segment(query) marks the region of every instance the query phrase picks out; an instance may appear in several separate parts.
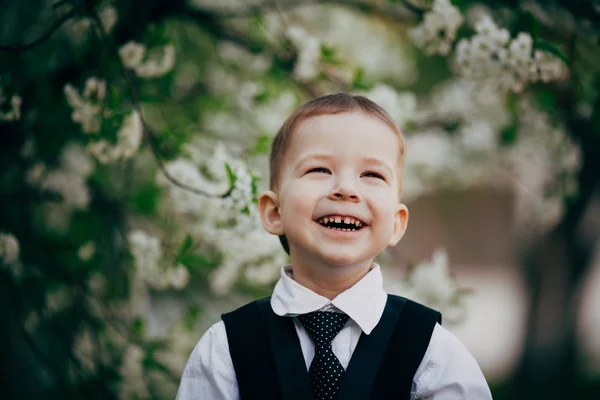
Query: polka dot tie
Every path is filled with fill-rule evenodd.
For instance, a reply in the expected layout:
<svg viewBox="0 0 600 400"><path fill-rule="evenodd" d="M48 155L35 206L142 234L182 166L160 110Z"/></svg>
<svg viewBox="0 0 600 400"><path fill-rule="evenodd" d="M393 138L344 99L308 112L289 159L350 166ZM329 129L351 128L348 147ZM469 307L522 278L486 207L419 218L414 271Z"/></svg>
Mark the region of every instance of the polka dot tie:
<svg viewBox="0 0 600 400"><path fill-rule="evenodd" d="M331 342L343 327L348 319L348 315L342 313L317 311L297 316L315 345L315 355L309 369L309 378L311 382L316 400L327 399L335 399L345 372L341 364L333 352Z"/></svg>

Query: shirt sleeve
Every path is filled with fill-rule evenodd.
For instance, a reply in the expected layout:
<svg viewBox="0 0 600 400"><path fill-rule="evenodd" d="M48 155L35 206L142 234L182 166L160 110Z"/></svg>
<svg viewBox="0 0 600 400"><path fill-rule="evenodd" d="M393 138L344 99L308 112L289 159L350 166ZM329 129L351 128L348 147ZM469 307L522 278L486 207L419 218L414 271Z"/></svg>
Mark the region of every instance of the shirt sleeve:
<svg viewBox="0 0 600 400"><path fill-rule="evenodd" d="M485 378L475 359L458 339L441 325L436 323L429 346L413 380L413 392L410 399L447 400L491 400L492 398L490 390Z"/></svg>
<svg viewBox="0 0 600 400"><path fill-rule="evenodd" d="M206 399L223 400L239 400L239 390L231 357L224 323L220 321L211 327L200 339L189 358L183 373L177 395L177 400L202 400Z"/></svg>

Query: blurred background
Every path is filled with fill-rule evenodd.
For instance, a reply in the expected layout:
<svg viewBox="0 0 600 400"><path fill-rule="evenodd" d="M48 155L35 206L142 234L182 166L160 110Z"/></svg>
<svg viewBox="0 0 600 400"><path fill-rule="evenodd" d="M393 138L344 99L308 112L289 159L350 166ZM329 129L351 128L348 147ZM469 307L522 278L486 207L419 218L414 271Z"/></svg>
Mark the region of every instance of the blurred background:
<svg viewBox="0 0 600 400"><path fill-rule="evenodd" d="M277 239L263 232L256 215L255 197L268 183L267 161L272 138L292 110L313 97L341 91L365 95L383 106L404 131L407 143L403 196L411 215L406 237L377 260L383 267L387 290L422 302L443 312L445 326L456 334L477 359L497 399L600 398L600 155L600 50L600 2L593 0L305 0L120 0L9 0L0 2L0 344L4 398L173 399L187 358L203 333L225 313L251 300L269 295L287 258Z"/></svg>

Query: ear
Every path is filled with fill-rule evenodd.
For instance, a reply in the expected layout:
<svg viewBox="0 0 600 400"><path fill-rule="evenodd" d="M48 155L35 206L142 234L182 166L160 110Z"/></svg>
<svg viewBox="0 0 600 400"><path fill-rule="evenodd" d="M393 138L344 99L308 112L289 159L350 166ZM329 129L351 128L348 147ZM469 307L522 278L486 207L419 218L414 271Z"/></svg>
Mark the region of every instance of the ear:
<svg viewBox="0 0 600 400"><path fill-rule="evenodd" d="M403 236L406 230L408 221L409 214L406 205L399 203L396 210L394 217L394 223L392 235L388 244L388 246L392 247L396 245Z"/></svg>
<svg viewBox="0 0 600 400"><path fill-rule="evenodd" d="M274 235L284 235L282 220L279 210L279 200L278 196L275 192L268 190L261 194L258 200L258 209L263 226L266 231Z"/></svg>

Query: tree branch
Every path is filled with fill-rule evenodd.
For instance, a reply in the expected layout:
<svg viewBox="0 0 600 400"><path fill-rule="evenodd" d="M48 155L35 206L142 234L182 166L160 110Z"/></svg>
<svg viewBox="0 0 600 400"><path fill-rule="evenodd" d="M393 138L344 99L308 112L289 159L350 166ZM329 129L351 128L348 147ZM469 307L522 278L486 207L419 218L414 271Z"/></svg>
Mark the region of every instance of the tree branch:
<svg viewBox="0 0 600 400"><path fill-rule="evenodd" d="M0 51L3 51L15 53L20 53L31 49L43 43L49 39L53 34L57 30L67 21L73 17L81 6L81 4L76 4L66 13L62 17L55 21L51 27L44 33L40 37L25 45L0 45Z"/></svg>
<svg viewBox="0 0 600 400"><path fill-rule="evenodd" d="M248 5L217 9L195 7L205 13L224 18L245 17L273 11L291 10L296 8L320 4L329 4L340 5L355 9L365 13L393 19L397 21L410 21L414 20L415 16L420 14L422 10L414 6L407 0L403 1L403 6L365 0L266 0L258 4L254 3Z"/></svg>
<svg viewBox="0 0 600 400"><path fill-rule="evenodd" d="M131 98L135 109L139 114L141 121L143 134L150 147L153 156L161 173L174 185L182 189L204 196L214 198L224 198L230 195L233 188L232 186L225 194L215 194L209 193L197 188L188 185L179 181L168 172L160 155L156 138L154 134L146 122L141 105L139 93L134 78L124 65L122 61L117 48L113 41L107 35L97 14L93 10L90 15L99 36L109 47L118 65L121 72L129 86Z"/></svg>

